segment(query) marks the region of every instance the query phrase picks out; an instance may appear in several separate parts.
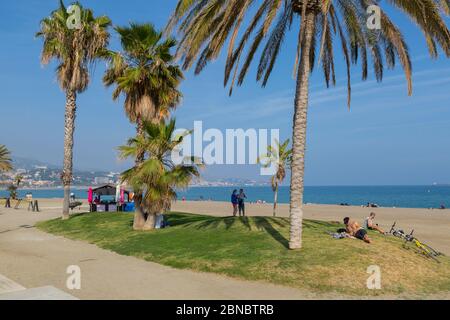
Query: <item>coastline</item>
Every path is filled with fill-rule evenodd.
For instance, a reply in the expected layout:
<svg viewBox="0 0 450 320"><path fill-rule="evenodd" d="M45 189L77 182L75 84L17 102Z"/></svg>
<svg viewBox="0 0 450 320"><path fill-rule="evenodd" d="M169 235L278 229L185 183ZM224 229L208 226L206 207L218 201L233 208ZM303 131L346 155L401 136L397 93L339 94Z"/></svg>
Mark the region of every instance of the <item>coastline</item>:
<svg viewBox="0 0 450 320"><path fill-rule="evenodd" d="M368 186L364 187L352 186L331 186L320 187L314 186L305 188L304 203L323 205L334 205L347 204L351 206L364 206L369 203L386 208L435 208L446 207L450 208L450 186ZM178 195L178 201L184 199L190 201L221 201L228 202L233 189L239 189L239 187L212 187L214 186L204 187L197 186L177 191ZM63 188L23 188L18 191L20 199L25 197L27 193L33 193L33 198L40 199L54 199L63 197ZM271 187L257 186L253 186L244 188L248 197L247 202L262 202L269 203L273 202L273 192ZM290 192L289 187L284 186L279 189L278 200L279 204L289 204L290 196ZM86 199L88 187L84 186L76 186L71 189L77 199ZM7 190L0 190L0 198L8 197L9 193Z"/></svg>

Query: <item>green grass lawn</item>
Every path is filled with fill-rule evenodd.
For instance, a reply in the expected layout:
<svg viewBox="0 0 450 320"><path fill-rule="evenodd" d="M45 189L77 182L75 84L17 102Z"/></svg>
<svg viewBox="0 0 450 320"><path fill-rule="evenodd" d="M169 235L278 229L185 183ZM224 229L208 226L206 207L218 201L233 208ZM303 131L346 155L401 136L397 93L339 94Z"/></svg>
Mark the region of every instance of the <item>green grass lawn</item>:
<svg viewBox="0 0 450 320"><path fill-rule="evenodd" d="M403 248L401 240L371 233L374 243L370 245L353 239L336 240L330 237L327 232L335 232L342 225L317 221L304 220L304 248L299 251L291 251L287 249L288 244L289 220L282 218L253 217L249 218L221 218L172 212L168 217L171 227L149 233L132 231L132 215L124 214L103 214L97 213L74 216L69 221L53 220L38 224L38 228L51 233L77 240L84 240L120 254L132 256L177 268L216 273L242 279L264 281L307 290L319 293L330 292L353 295L402 294L406 295L435 293L450 290L450 260L446 257L441 258L442 263L438 263ZM366 272L369 265L377 265L381 267L382 275L382 290L375 291L366 289L366 281L369 276Z"/></svg>

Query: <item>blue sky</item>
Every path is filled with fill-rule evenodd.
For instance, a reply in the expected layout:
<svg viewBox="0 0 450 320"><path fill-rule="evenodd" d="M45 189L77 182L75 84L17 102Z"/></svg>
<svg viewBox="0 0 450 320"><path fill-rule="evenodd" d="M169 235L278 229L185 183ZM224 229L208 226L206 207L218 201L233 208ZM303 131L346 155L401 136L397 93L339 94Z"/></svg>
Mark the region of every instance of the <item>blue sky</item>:
<svg viewBox="0 0 450 320"><path fill-rule="evenodd" d="M371 76L367 82L361 82L360 66L353 68L353 100L350 112L346 106L346 83L342 56L337 52L338 85L334 89L326 89L321 72L315 72L312 78L309 122L306 179L306 185L361 185L450 183L450 62L444 57L432 62L427 56L427 50L422 36L413 25L399 16L395 15L409 42L414 68L414 95L408 98L401 68L386 72L383 84L378 84ZM2 2L0 13L0 35L2 46L0 53L0 143L7 145L15 155L32 158L56 164L62 163L64 102L64 95L57 85L53 65L43 68L39 62L41 42L33 38L41 19L57 6L58 0L19 0ZM283 139L291 136L294 81L291 76L295 49L295 33L290 33L268 85L264 90L255 81L254 67L241 88L237 89L231 99L223 86L223 57L212 63L199 77L188 71L182 87L184 101L176 113L179 127L192 128L194 120L203 120L205 128L280 128ZM89 90L79 96L74 155L75 167L114 170L123 170L129 164L117 161L116 148L133 135L134 129L125 116L121 104L111 101L111 90L104 88L101 82L104 64L98 63ZM93 8L97 15L108 14L116 25L124 25L131 21L152 23L162 28L176 4L176 0L158 1L131 0L127 1L83 0L83 5ZM230 177L260 178L256 167L240 166L222 166L206 169L207 178ZM117 35L113 34L112 47L118 49Z"/></svg>

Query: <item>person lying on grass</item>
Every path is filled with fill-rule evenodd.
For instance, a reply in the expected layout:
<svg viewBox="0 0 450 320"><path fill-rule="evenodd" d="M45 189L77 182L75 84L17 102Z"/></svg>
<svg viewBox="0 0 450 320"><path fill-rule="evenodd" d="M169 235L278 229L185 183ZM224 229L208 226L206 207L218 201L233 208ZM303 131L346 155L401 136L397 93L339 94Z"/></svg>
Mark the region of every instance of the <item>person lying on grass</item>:
<svg viewBox="0 0 450 320"><path fill-rule="evenodd" d="M364 228L367 230L372 230L377 231L382 234L386 234L385 231L380 228L379 225L374 222L374 221L376 214L373 212L371 212L369 216L369 217L366 218L364 222Z"/></svg>
<svg viewBox="0 0 450 320"><path fill-rule="evenodd" d="M352 221L349 217L344 218L344 223L346 227L346 232L352 236L365 242L370 244L371 243L371 239L367 236L367 231L359 225L356 221Z"/></svg>

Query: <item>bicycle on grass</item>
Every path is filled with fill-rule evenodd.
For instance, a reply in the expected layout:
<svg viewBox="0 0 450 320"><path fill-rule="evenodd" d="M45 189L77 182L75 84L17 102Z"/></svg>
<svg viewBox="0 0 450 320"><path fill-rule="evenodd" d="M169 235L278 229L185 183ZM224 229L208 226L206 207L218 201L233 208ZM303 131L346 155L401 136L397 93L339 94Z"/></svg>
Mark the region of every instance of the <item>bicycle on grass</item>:
<svg viewBox="0 0 450 320"><path fill-rule="evenodd" d="M443 254L428 245L422 242L413 236L414 230L412 230L410 234L406 234L403 230L396 229L396 222L391 226L390 234L405 241L403 245L404 248L409 250L410 249L414 250L417 253L423 255L436 261L440 263L440 262L437 258Z"/></svg>

